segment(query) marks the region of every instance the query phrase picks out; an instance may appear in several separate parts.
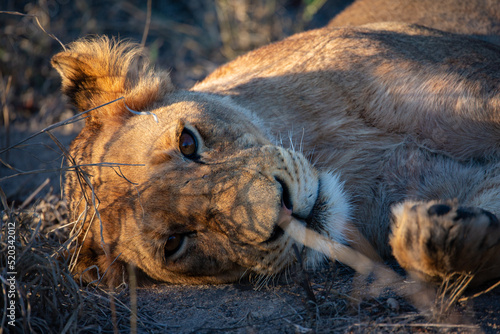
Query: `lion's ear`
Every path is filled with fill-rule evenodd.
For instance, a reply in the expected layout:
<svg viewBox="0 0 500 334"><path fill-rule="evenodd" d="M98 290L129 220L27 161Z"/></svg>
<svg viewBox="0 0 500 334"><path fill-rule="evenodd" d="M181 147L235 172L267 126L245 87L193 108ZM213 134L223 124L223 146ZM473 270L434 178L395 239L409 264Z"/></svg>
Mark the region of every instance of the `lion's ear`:
<svg viewBox="0 0 500 334"><path fill-rule="evenodd" d="M162 99L174 89L168 73L160 71L155 71L150 67L147 59L143 54L143 50L137 44L122 42L117 42L106 37L102 37L90 40L80 40L69 45L66 51L56 54L52 59L52 64L60 74L62 78L62 90L80 111L91 109L121 97L129 108L137 111L146 110L155 102ZM126 110L124 102L120 101L98 109L91 113L90 121L99 123L105 122L107 118L126 118L133 115Z"/></svg>

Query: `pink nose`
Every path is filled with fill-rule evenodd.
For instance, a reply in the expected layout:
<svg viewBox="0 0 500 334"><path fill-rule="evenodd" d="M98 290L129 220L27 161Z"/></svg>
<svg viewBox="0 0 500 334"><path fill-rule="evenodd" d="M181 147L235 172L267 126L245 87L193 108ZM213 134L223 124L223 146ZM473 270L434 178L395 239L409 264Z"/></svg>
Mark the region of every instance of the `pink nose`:
<svg viewBox="0 0 500 334"><path fill-rule="evenodd" d="M284 203L282 203L281 208L279 212L278 219L278 226L280 226L283 224L287 224L291 221L292 217L292 210L287 207Z"/></svg>

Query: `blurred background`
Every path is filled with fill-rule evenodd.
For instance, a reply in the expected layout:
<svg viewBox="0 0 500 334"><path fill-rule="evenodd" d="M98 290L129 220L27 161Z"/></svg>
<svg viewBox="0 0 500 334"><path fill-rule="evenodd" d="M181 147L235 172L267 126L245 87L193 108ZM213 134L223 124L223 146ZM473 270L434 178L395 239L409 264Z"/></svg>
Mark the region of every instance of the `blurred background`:
<svg viewBox="0 0 500 334"><path fill-rule="evenodd" d="M0 152L43 128L72 116L74 112L60 92L60 79L50 64L51 57L62 49L59 42L66 44L80 37L99 34L105 34L131 40L145 45L153 64L170 70L173 82L177 87L188 88L211 72L218 66L248 51L298 32L323 26L352 1L346 0L187 0L180 1L138 0L119 1L98 0L48 0L32 1L4 0L0 6L0 144ZM57 171L63 163L61 151L47 135L42 134L18 147L0 153L0 184L10 202L29 204L26 200L50 192L59 192L62 173ZM66 147L82 126L81 122L58 128L53 132Z"/></svg>

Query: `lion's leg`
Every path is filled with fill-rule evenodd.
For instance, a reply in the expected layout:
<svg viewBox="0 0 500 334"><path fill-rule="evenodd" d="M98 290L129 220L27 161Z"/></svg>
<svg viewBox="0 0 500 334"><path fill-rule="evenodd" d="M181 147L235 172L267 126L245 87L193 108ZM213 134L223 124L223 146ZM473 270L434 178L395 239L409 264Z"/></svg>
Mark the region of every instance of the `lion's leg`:
<svg viewBox="0 0 500 334"><path fill-rule="evenodd" d="M491 170L485 172L480 178L482 182L478 182L476 189L471 192L464 204L457 201L407 201L394 207L393 214L392 233L390 237L390 242L394 255L402 267L427 281L441 281L453 273L474 273L473 284L479 284L491 279L500 277L500 210L500 169L497 165Z"/></svg>

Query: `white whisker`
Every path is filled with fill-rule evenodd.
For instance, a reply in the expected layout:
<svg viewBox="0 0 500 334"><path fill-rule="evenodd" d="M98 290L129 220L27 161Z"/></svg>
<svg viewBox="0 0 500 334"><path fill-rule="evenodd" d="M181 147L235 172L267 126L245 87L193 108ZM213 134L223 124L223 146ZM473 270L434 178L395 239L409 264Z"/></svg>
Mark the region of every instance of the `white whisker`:
<svg viewBox="0 0 500 334"><path fill-rule="evenodd" d="M290 143L290 149L295 152L295 149L293 141L293 127L291 131L289 131L288 135Z"/></svg>
<svg viewBox="0 0 500 334"><path fill-rule="evenodd" d="M303 143L305 132L305 128L302 129L302 134L299 146L299 152L302 153L303 153Z"/></svg>

